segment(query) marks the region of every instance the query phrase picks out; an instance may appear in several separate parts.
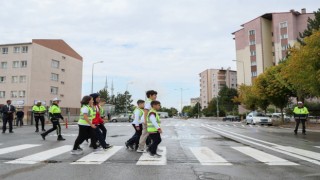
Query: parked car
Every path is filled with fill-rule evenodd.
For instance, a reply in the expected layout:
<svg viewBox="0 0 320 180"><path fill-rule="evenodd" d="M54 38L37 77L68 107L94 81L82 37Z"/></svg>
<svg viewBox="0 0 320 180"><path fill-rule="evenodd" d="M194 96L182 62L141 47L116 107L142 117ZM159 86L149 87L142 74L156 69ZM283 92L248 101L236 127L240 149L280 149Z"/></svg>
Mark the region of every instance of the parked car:
<svg viewBox="0 0 320 180"><path fill-rule="evenodd" d="M281 119L281 113L273 113L271 117L273 120L277 120ZM290 122L291 120L291 118L284 113L283 112L284 117L284 121L286 122Z"/></svg>
<svg viewBox="0 0 320 180"><path fill-rule="evenodd" d="M118 114L120 115L116 115L112 117L111 116L111 121L109 122L131 122L132 120L131 115L129 114Z"/></svg>
<svg viewBox="0 0 320 180"><path fill-rule="evenodd" d="M272 125L272 121L270 117L260 112L252 111L254 112L250 112L246 117L246 124L253 124L251 125L259 124L263 124Z"/></svg>
<svg viewBox="0 0 320 180"><path fill-rule="evenodd" d="M239 116L235 116L229 115L225 117L221 120L226 121L241 121L241 120Z"/></svg>

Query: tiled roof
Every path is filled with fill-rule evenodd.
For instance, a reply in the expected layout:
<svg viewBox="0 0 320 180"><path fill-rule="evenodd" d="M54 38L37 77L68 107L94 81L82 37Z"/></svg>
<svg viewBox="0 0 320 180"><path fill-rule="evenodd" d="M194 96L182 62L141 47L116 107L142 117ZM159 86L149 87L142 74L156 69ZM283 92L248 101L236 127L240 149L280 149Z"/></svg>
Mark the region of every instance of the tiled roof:
<svg viewBox="0 0 320 180"><path fill-rule="evenodd" d="M81 61L84 59L74 50L64 41L60 39L33 39L32 42L48 48L66 55L70 56L79 60Z"/></svg>

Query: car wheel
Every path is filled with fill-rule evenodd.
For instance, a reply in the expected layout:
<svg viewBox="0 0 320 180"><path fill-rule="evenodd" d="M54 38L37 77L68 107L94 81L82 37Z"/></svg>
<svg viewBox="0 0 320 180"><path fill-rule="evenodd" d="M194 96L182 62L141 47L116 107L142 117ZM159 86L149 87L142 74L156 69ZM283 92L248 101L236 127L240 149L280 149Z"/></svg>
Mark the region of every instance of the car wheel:
<svg viewBox="0 0 320 180"><path fill-rule="evenodd" d="M117 122L117 120L115 119L113 119L112 122Z"/></svg>
<svg viewBox="0 0 320 180"><path fill-rule="evenodd" d="M254 121L252 119L251 124L251 125L255 125Z"/></svg>

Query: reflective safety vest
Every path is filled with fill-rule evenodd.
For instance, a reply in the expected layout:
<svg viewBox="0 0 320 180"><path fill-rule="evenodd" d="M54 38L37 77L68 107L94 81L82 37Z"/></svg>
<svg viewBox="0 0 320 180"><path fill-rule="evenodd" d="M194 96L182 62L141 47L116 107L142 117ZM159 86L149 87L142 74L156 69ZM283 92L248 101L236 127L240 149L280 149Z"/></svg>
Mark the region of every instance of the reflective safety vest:
<svg viewBox="0 0 320 180"><path fill-rule="evenodd" d="M161 126L160 116L159 115L155 109L154 111L153 107L148 113L147 118L147 132L158 132L157 128L153 125L150 119L150 115L153 114L155 114L156 118L156 121L159 127Z"/></svg>
<svg viewBox="0 0 320 180"><path fill-rule="evenodd" d="M34 105L32 109L32 110L35 114L36 115L43 115L45 113L46 109L45 107L41 105L41 106Z"/></svg>
<svg viewBox="0 0 320 180"><path fill-rule="evenodd" d="M302 119L307 119L307 117L309 113L307 108L306 107L298 108L300 107L295 107L293 112L294 114L294 118L296 119L300 119L304 120Z"/></svg>
<svg viewBox="0 0 320 180"><path fill-rule="evenodd" d="M138 107L136 108L135 108L132 118L134 121L135 117L135 112L138 111L139 111L139 116L138 123L142 123L141 120L141 119L143 115L144 111Z"/></svg>
<svg viewBox="0 0 320 180"><path fill-rule="evenodd" d="M61 111L60 107L54 104L49 108L49 113L50 113L54 114L61 113Z"/></svg>
<svg viewBox="0 0 320 180"><path fill-rule="evenodd" d="M96 116L93 116L94 112L92 108L91 107L87 105L83 105L82 108L85 107L87 107L88 111L88 114L87 115L90 122L92 121L92 119ZM84 115L81 111L80 114L80 115L78 123L80 125L88 125L89 127L89 123L84 119Z"/></svg>

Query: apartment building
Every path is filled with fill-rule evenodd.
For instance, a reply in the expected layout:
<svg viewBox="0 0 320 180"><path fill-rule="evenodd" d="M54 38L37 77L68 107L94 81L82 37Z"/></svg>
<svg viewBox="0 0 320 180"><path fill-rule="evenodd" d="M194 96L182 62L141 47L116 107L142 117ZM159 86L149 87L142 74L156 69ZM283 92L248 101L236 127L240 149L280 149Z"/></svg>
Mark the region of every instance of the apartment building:
<svg viewBox="0 0 320 180"><path fill-rule="evenodd" d="M287 12L267 13L243 24L241 29L233 33L236 47L236 57L238 77L238 84L244 84L251 85L254 79L260 74L264 72L266 68L278 64L280 60L286 57L288 48L296 43L299 36L299 32L303 32L306 28L308 18L314 18L314 13L306 13L306 9L302 9L301 12L293 10Z"/></svg>
<svg viewBox="0 0 320 180"><path fill-rule="evenodd" d="M200 102L202 109L208 107L208 103L215 97L217 97L220 90L225 86L229 87L230 88L237 88L237 72L233 70L230 70L230 68L226 69L220 68L222 69L208 69L204 71L199 74L200 78Z"/></svg>
<svg viewBox="0 0 320 180"><path fill-rule="evenodd" d="M191 98L190 101L190 106L193 107L198 103L200 103L200 97L196 97L198 98Z"/></svg>
<svg viewBox="0 0 320 180"><path fill-rule="evenodd" d="M0 44L0 104L6 104L6 100L11 99L13 105L23 108L25 113L31 110L31 108L38 100L42 101L45 106L50 106L51 101L54 97L58 97L61 101L60 106L71 110L78 109L80 105L82 84L82 71L83 61L82 57L65 42L63 40L55 39L33 39L32 42L11 44Z"/></svg>

